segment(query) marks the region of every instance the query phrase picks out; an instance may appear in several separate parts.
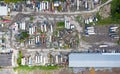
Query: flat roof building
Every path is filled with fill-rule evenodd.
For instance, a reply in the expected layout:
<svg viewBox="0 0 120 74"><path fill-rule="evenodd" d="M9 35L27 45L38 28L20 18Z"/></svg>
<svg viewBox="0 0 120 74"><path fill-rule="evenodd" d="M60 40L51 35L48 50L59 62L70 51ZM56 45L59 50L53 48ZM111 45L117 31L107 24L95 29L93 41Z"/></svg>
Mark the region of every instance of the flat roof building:
<svg viewBox="0 0 120 74"><path fill-rule="evenodd" d="M6 54L2 53L4 54L0 54L0 67L11 66L12 66L12 53L7 54L9 53Z"/></svg>
<svg viewBox="0 0 120 74"><path fill-rule="evenodd" d="M0 16L7 16L8 14L8 7L6 6L0 6Z"/></svg>
<svg viewBox="0 0 120 74"><path fill-rule="evenodd" d="M120 67L120 53L70 53L69 56L69 67Z"/></svg>

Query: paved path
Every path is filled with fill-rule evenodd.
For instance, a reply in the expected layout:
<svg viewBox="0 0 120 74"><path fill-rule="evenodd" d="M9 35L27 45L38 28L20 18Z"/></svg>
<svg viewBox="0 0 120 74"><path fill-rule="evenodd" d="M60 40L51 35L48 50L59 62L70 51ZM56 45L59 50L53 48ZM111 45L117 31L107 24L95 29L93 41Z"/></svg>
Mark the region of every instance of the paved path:
<svg viewBox="0 0 120 74"><path fill-rule="evenodd" d="M39 51L48 52L52 51L57 52L69 52L73 51L73 49L25 49L29 52L33 52L31 51L35 52L33 51ZM83 48L84 49L81 48L80 50L75 50L76 51L80 51L85 49Z"/></svg>

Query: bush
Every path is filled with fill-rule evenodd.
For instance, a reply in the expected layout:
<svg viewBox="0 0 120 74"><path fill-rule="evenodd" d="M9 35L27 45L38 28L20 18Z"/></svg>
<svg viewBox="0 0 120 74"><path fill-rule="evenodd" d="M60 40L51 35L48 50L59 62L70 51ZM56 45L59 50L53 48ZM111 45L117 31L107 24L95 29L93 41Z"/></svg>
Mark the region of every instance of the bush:
<svg viewBox="0 0 120 74"><path fill-rule="evenodd" d="M4 2L8 3L12 2L15 3L23 0L4 0Z"/></svg>
<svg viewBox="0 0 120 74"><path fill-rule="evenodd" d="M26 32L21 32L20 35L20 39L24 39L23 40L27 38L28 38L29 34Z"/></svg>
<svg viewBox="0 0 120 74"><path fill-rule="evenodd" d="M30 20L32 23L34 19L31 15Z"/></svg>
<svg viewBox="0 0 120 74"><path fill-rule="evenodd" d="M17 60L18 65L21 66L21 65L22 53L23 52L19 51L19 56Z"/></svg>
<svg viewBox="0 0 120 74"><path fill-rule="evenodd" d="M119 41L118 39L117 44L120 45L120 40Z"/></svg>
<svg viewBox="0 0 120 74"><path fill-rule="evenodd" d="M116 19L120 19L120 0L112 0L111 7L111 14L112 18Z"/></svg>
<svg viewBox="0 0 120 74"><path fill-rule="evenodd" d="M57 26L62 27L64 27L65 23L63 22L57 22Z"/></svg>
<svg viewBox="0 0 120 74"><path fill-rule="evenodd" d="M106 18L105 18L98 21L97 24L101 25L105 25L114 24L120 24L120 20L119 22L116 18L116 20L110 17Z"/></svg>
<svg viewBox="0 0 120 74"><path fill-rule="evenodd" d="M102 3L104 3L108 1L109 0L101 0Z"/></svg>

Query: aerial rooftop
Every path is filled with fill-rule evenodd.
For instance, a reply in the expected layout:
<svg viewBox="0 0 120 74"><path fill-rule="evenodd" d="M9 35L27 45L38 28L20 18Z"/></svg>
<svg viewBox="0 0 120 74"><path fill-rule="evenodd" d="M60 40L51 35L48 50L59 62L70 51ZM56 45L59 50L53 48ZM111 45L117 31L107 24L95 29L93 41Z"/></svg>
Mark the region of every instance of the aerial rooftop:
<svg viewBox="0 0 120 74"><path fill-rule="evenodd" d="M120 53L87 53L89 54L85 53L70 53L69 56L69 67L120 67L120 59L119 56L120 58Z"/></svg>
<svg viewBox="0 0 120 74"><path fill-rule="evenodd" d="M0 65L1 67L8 66L12 66L12 54L10 52L9 54L7 53L5 54L0 54Z"/></svg>

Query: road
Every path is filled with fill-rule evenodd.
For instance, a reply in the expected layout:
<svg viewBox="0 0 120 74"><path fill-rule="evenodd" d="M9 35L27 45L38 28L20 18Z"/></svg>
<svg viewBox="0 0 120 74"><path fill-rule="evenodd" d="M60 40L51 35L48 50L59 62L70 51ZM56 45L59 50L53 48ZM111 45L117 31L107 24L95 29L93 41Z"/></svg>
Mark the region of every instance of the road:
<svg viewBox="0 0 120 74"><path fill-rule="evenodd" d="M50 48L52 49L25 49L29 52L34 51L32 52L37 51L43 51L48 52L52 51L57 52L70 52L74 50L72 49L56 49L52 48L54 49ZM82 50L81 48L80 50L76 50L74 51L78 51L78 52ZM84 49L83 48L83 50L84 50Z"/></svg>
<svg viewBox="0 0 120 74"><path fill-rule="evenodd" d="M2 69L0 70L0 74L16 74L13 69L9 69L11 68L7 69Z"/></svg>

